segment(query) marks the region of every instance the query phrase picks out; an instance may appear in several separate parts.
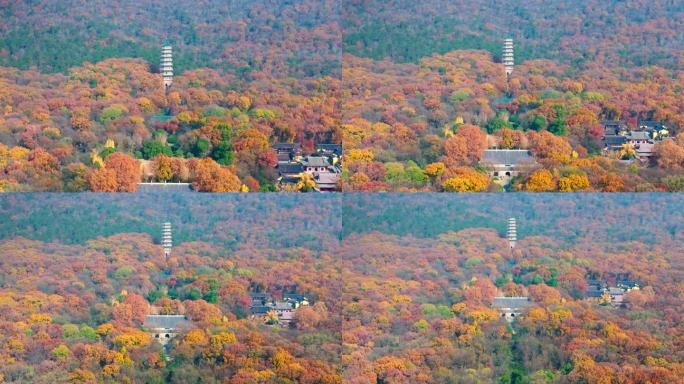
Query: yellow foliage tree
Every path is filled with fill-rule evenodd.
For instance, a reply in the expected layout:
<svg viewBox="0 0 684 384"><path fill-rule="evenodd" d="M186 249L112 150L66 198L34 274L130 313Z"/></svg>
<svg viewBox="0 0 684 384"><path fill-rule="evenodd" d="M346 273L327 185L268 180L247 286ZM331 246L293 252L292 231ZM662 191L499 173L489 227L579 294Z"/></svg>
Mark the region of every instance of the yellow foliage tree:
<svg viewBox="0 0 684 384"><path fill-rule="evenodd" d="M619 158L623 160L628 160L633 159L637 157L637 152L632 143L626 143L622 145L621 150L619 153Z"/></svg>
<svg viewBox="0 0 684 384"><path fill-rule="evenodd" d="M451 306L451 311L456 314L458 314L464 312L466 308L466 304L464 303L456 303Z"/></svg>
<svg viewBox="0 0 684 384"><path fill-rule="evenodd" d="M177 116L178 122L185 125L189 124L195 120L196 120L196 116L191 112L187 111L182 111L184 112L180 112Z"/></svg>
<svg viewBox="0 0 684 384"><path fill-rule="evenodd" d="M52 318L51 315L42 313L35 313L30 315L30 322L36 324L34 323L39 323L48 324L52 322Z"/></svg>
<svg viewBox="0 0 684 384"><path fill-rule="evenodd" d="M268 324L273 325L278 323L279 322L279 318L276 311L272 310L265 315L265 322Z"/></svg>
<svg viewBox="0 0 684 384"><path fill-rule="evenodd" d="M115 337L113 341L117 345L124 348L128 349L133 347L135 348L144 347L150 344L151 340L151 336L147 333L143 331L135 329L129 329L127 332Z"/></svg>
<svg viewBox="0 0 684 384"><path fill-rule="evenodd" d="M393 371L404 372L409 369L412 364L401 358L393 356L386 356L382 357L375 361L373 369L380 379L384 379L389 372Z"/></svg>
<svg viewBox="0 0 684 384"><path fill-rule="evenodd" d="M96 331L99 335L103 337L108 335L112 332L114 328L112 324L108 323L105 323L98 326Z"/></svg>
<svg viewBox="0 0 684 384"><path fill-rule="evenodd" d="M61 132L58 128L52 127L47 127L42 130L43 135L53 138L57 138L61 137Z"/></svg>
<svg viewBox="0 0 684 384"><path fill-rule="evenodd" d="M97 383L97 379L95 375L91 372L87 370L77 368L69 373L69 382L72 384L92 384Z"/></svg>
<svg viewBox="0 0 684 384"><path fill-rule="evenodd" d="M16 146L9 150L9 156L14 159L21 159L25 158L29 155L31 151L28 149L20 146Z"/></svg>
<svg viewBox="0 0 684 384"><path fill-rule="evenodd" d="M235 333L229 332L220 332L217 334L210 337L210 343L212 350L220 350L225 345L234 344L238 341Z"/></svg>
<svg viewBox="0 0 684 384"><path fill-rule="evenodd" d="M559 181L559 187L560 191L565 192L572 192L576 191L585 190L590 187L590 183L588 178L586 175L574 174L566 177L562 177Z"/></svg>
<svg viewBox="0 0 684 384"><path fill-rule="evenodd" d="M498 312L492 309L482 307L484 308L479 308L468 311L467 316L477 323L484 322L488 322L493 320L499 317Z"/></svg>
<svg viewBox="0 0 684 384"><path fill-rule="evenodd" d="M136 100L138 105L142 108L144 112L153 112L154 110L154 106L152 102L148 98L144 97L141 97Z"/></svg>
<svg viewBox="0 0 684 384"><path fill-rule="evenodd" d="M425 173L429 176L433 178L437 178L443 174L446 168L445 169L445 164L441 162L437 162L429 164L428 164L425 169Z"/></svg>
<svg viewBox="0 0 684 384"><path fill-rule="evenodd" d="M312 174L305 173L301 173L300 175L300 179L296 186L297 191L302 192L310 192L314 190L316 186L316 184L311 175Z"/></svg>
<svg viewBox="0 0 684 384"><path fill-rule="evenodd" d="M347 163L362 162L368 162L373 161L374 157L372 151L367 149L352 149L345 155L345 159Z"/></svg>
<svg viewBox="0 0 684 384"><path fill-rule="evenodd" d="M103 160L98 153L94 152L91 153L91 158L90 158L92 165L94 165L98 168L104 168L104 162Z"/></svg>
<svg viewBox="0 0 684 384"><path fill-rule="evenodd" d="M63 360L69 357L71 353L71 352L67 346L63 344L61 344L57 347L56 347L51 351L53 356L58 359Z"/></svg>
<svg viewBox="0 0 684 384"><path fill-rule="evenodd" d="M290 353L283 349L278 349L278 350L274 355L272 359L273 364L276 369L279 369L291 363L294 359Z"/></svg>
<svg viewBox="0 0 684 384"><path fill-rule="evenodd" d="M108 364L103 367L102 372L104 376L107 376L112 377L118 375L120 371L120 366L116 364Z"/></svg>
<svg viewBox="0 0 684 384"><path fill-rule="evenodd" d="M538 307L536 307L529 310L526 316L526 320L536 323L544 323L549 320L548 319L549 317L547 312L544 308Z"/></svg>
<svg viewBox="0 0 684 384"><path fill-rule="evenodd" d="M244 95L238 98L238 104L239 108L243 111L246 111L251 107L252 103L251 99L248 96Z"/></svg>
<svg viewBox="0 0 684 384"><path fill-rule="evenodd" d="M525 190L532 192L548 192L556 190L556 182L552 173L546 169L538 170L531 174L525 184Z"/></svg>
<svg viewBox="0 0 684 384"><path fill-rule="evenodd" d="M486 191L489 185L490 181L488 176L471 169L463 168L465 169L460 170L458 176L447 179L443 185L443 189L448 192L479 192Z"/></svg>
<svg viewBox="0 0 684 384"><path fill-rule="evenodd" d="M208 344L209 340L206 334L203 330L195 329L188 332L183 339L184 343L188 345L193 347L198 346L204 346Z"/></svg>
<svg viewBox="0 0 684 384"><path fill-rule="evenodd" d="M164 182L172 179L174 175L173 168L173 160L171 157L161 154L154 158L153 163L152 161L155 177L156 175L157 180Z"/></svg>
<svg viewBox="0 0 684 384"><path fill-rule="evenodd" d="M356 189L358 189L363 185L371 181L370 180L370 179L365 173L361 172L357 172L350 177L349 182L352 187Z"/></svg>

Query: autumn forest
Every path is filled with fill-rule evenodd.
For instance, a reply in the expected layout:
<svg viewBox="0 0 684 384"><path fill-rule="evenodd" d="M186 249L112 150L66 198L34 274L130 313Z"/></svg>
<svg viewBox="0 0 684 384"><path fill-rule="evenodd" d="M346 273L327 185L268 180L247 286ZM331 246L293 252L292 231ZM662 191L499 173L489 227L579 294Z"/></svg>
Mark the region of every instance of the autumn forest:
<svg viewBox="0 0 684 384"><path fill-rule="evenodd" d="M0 384L667 384L684 383L684 29L684 2L675 0L31 0L0 0Z"/></svg>
<svg viewBox="0 0 684 384"><path fill-rule="evenodd" d="M491 195L394 194L390 205L382 194L319 195L304 199L293 195L209 195L177 194L165 200L137 193L132 200L121 195L5 194L0 202L0 214L15 220L0 227L0 375L6 382L269 383L675 383L682 373L682 295L684 236L682 200L665 194L511 194L505 200L493 200ZM255 315L254 297L266 294L283 297L295 291L311 303L297 308L289 322ZM166 345L150 336L149 314L183 315L189 323ZM524 297L528 307L508 322L497 302L502 297ZM162 245L162 223L171 223L175 243L166 257ZM518 220L517 243L512 248L506 238L508 217ZM596 280L610 292L594 296ZM411 219L414 212L421 212L421 220Z"/></svg>
<svg viewBox="0 0 684 384"><path fill-rule="evenodd" d="M372 1L196 1L43 1L3 3L0 15L0 189L6 191L136 191L139 183L188 183L194 191L231 192L336 190L341 191L551 192L556 191L654 192L684 190L684 144L678 133L684 128L682 36L684 5L675 1L531 1L515 5L494 1ZM317 163L318 145L343 144L344 154L324 159L325 170L307 165ZM511 38L511 70L504 70L504 39ZM294 144L300 149L281 159L277 144ZM525 162L497 159L511 150L526 156ZM169 45L168 68L160 58L162 45Z"/></svg>

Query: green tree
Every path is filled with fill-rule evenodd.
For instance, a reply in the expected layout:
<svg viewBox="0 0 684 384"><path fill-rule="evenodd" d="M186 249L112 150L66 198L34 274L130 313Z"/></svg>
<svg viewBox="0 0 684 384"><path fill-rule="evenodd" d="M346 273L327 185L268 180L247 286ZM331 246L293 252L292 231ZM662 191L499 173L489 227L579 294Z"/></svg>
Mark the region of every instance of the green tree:
<svg viewBox="0 0 684 384"><path fill-rule="evenodd" d="M210 144L209 141L203 138L199 138L195 143L194 147L193 148L193 154L198 157L202 158L206 156L209 151Z"/></svg>
<svg viewBox="0 0 684 384"><path fill-rule="evenodd" d="M54 357L60 359L64 359L68 357L71 353L71 352L67 346L63 344L60 344L60 345L52 350L52 353Z"/></svg>
<svg viewBox="0 0 684 384"><path fill-rule="evenodd" d="M667 187L668 191L673 192L684 192L684 176L678 175L674 175L672 176L668 176L663 179L663 181Z"/></svg>
<svg viewBox="0 0 684 384"><path fill-rule="evenodd" d="M422 186L430 179L425 173L416 163L412 161L408 161L404 171L406 178L416 186Z"/></svg>
<svg viewBox="0 0 684 384"><path fill-rule="evenodd" d="M213 148L211 155L212 158L222 165L227 166L232 164L234 158L234 154L232 149L232 145L227 141L221 141L218 145Z"/></svg>
<svg viewBox="0 0 684 384"><path fill-rule="evenodd" d="M451 94L449 98L450 103L455 106L462 102L466 100L471 97L471 93L469 90L465 89L461 89L453 92Z"/></svg>
<svg viewBox="0 0 684 384"><path fill-rule="evenodd" d="M224 117L228 115L229 111L225 108L215 105L210 105L205 108L201 114L201 117Z"/></svg>
<svg viewBox="0 0 684 384"><path fill-rule="evenodd" d="M566 119L567 111L565 106L558 104L553 106L556 113L556 118L549 126L548 130L558 136L563 136L567 135L567 124Z"/></svg>
<svg viewBox="0 0 684 384"><path fill-rule="evenodd" d="M101 113L99 117L100 122L105 123L114 120L118 118L129 111L122 105L111 105L113 106L106 107Z"/></svg>
<svg viewBox="0 0 684 384"><path fill-rule="evenodd" d="M156 140L152 140L147 142L143 145L142 154L144 159L151 159L157 156L162 154L168 156L172 156L173 154L171 148L166 144Z"/></svg>
<svg viewBox="0 0 684 384"><path fill-rule="evenodd" d="M540 131L546 129L548 124L546 119L544 116L538 115L537 115L529 121L528 126L529 129L536 131Z"/></svg>
<svg viewBox="0 0 684 384"><path fill-rule="evenodd" d="M497 117L491 120L490 120L487 126L487 131L490 135L491 134L495 132L504 128L511 128L510 124L505 120L499 117Z"/></svg>
<svg viewBox="0 0 684 384"><path fill-rule="evenodd" d="M116 152L116 149L114 148L105 148L104 150L100 152L100 156L103 160L108 156L111 154Z"/></svg>

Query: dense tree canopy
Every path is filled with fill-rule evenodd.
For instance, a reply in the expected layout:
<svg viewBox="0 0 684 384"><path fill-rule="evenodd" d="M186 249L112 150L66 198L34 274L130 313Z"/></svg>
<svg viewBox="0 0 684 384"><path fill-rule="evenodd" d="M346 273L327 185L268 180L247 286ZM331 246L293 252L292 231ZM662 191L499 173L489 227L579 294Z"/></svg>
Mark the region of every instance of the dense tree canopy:
<svg viewBox="0 0 684 384"><path fill-rule="evenodd" d="M682 140L677 138L683 127L681 33L684 10L679 2L663 1L533 1L519 6L488 1L321 1L299 0L290 2L238 1L123 2L106 0L93 4L79 0L70 0L57 6L48 1L8 3L0 13L0 82L0 189L8 191L72 191L88 189L87 175L115 151L152 162L159 155L180 158L211 158L241 180L257 181L260 190L274 190L276 157L270 147L277 142L298 142L310 153L315 143L343 143L349 160L343 162L342 189L353 191L432 191L461 190L443 186L463 166L486 176L482 161L482 148L531 149L539 163L512 180L507 190L523 190L533 172L544 168L553 174L554 191L577 190L562 187L571 175L588 178L588 191L664 191L677 189L666 177L680 176ZM644 119L665 123L672 139L662 143L649 161L625 164L638 156L635 145L613 153L603 153L601 120L621 120L632 130ZM158 66L160 45L168 43L174 47L175 78L172 87L164 93ZM503 37L515 39L516 65L510 78L504 74L500 56ZM166 181L144 162L142 180ZM427 165L445 163L445 173L430 176ZM189 171L167 180L193 182ZM492 179L485 191L501 189ZM104 180L104 170L90 178ZM31 152L43 150L50 158Z"/></svg>
<svg viewBox="0 0 684 384"><path fill-rule="evenodd" d="M436 383L468 381L495 382L676 382L682 372L681 325L684 237L682 199L668 194L538 194L476 195L396 194L396 204L386 205L386 194L312 195L179 195L165 200L153 195L103 195L3 194L1 215L16 219L0 226L0 373L7 382L117 381L181 383L191 381L338 383ZM295 313L292 327L279 328L249 318L250 293L256 289L276 294L294 285L315 303ZM612 285L616 274L628 273L641 287L625 295L624 307L586 298L588 275L605 276ZM153 310L163 314L184 314L192 324L164 349L140 327L146 314ZM530 296L534 305L509 325L492 306L494 296ZM162 220L172 221L176 238L170 257L164 258L159 241ZM508 216L518 217L519 239L513 251L504 237Z"/></svg>
<svg viewBox="0 0 684 384"><path fill-rule="evenodd" d="M401 63L360 58L350 54L344 55L343 88L350 96L342 99L342 135L347 154L364 153L364 157L348 156L345 165L345 190L406 191L445 191L444 184L456 168L467 166L485 175L486 170L481 162L484 149L529 149L537 161L535 167L522 173L511 185L510 190L525 190L525 184L534 171L545 169L554 175L553 185L559 186L560 180L572 174L588 177L589 185L582 190L605 191L643 191L668 190L664 177L680 171L684 107L681 95L684 77L681 70L658 67L624 67L607 66L597 61L587 62L581 71L572 65L546 60L531 60L520 63L509 78L490 53L482 51L452 51L444 54L423 58L417 63ZM620 152L604 153L602 120L622 120L629 129L636 129L640 120L658 120L668 127L670 139L657 144L652 159L628 164L624 161L636 157L634 147L631 156ZM417 174L428 175L427 167L434 162L443 162L448 171L426 183L415 183ZM408 178L405 172L387 172L400 166L407 168L410 162L418 166Z"/></svg>
<svg viewBox="0 0 684 384"><path fill-rule="evenodd" d="M55 383L60 382L218 382L247 383L262 382L341 383L339 298L341 293L331 252L338 246L340 227L334 199L323 196L301 200L293 194L279 200L246 199L243 195L203 195L199 198L178 196L166 202L150 194L139 200L135 194L118 200L116 196L59 194L39 195L4 195L0 201L2 212L18 219L13 230L5 226L0 244L0 376L3 382ZM291 327L274 327L249 318L250 293L256 290L282 296L282 291L295 287L314 304L297 315ZM192 324L164 348L141 327L151 311L163 314L184 314ZM175 240L172 254L166 259L160 245L160 216L173 221ZM39 225L45 232L24 237L10 233L26 224L25 230ZM59 232L58 239L45 234ZM46 216L41 207L51 210ZM305 225L300 221L310 215ZM319 234L317 228L328 228Z"/></svg>
<svg viewBox="0 0 684 384"><path fill-rule="evenodd" d="M339 142L339 81L331 77L300 80L288 77L279 84L261 78L245 83L234 75L206 69L191 71L177 77L170 93L163 92L159 75L150 72L150 63L131 59L111 59L102 62L71 68L69 77L60 74L48 75L8 68L0 69L0 165L0 185L5 191L40 190L59 191L63 190L132 191L135 183L142 181L174 181L202 183L194 178L197 173L189 172L191 158L211 159L220 165L222 174L231 173L241 179L250 177L267 189L276 181L275 156L270 145L280 142L303 142L318 143ZM172 176L159 174L159 169L149 165L148 160L154 163L159 156L172 157L175 171ZM132 165L124 168L121 155L142 160L142 172L135 177ZM107 187L106 179L111 172L101 170L109 168L117 171L117 187ZM73 181L77 170L79 179L88 178L93 182ZM93 174L85 178L81 173Z"/></svg>

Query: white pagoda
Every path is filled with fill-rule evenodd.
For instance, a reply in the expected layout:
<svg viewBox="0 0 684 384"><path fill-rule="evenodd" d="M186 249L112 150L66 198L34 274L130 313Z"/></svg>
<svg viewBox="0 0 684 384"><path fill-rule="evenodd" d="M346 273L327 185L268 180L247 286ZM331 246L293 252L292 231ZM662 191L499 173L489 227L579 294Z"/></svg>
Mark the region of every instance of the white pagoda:
<svg viewBox="0 0 684 384"><path fill-rule="evenodd" d="M164 222L162 228L162 239L161 243L164 251L164 257L168 257L170 254L172 246L172 237L171 222Z"/></svg>
<svg viewBox="0 0 684 384"><path fill-rule="evenodd" d="M503 62L505 70L506 75L510 75L513 71L514 67L514 56L513 39L504 39L503 58Z"/></svg>
<svg viewBox="0 0 684 384"><path fill-rule="evenodd" d="M509 245L511 249L515 248L517 240L517 234L516 219L512 217L508 219L508 229L507 238L509 242Z"/></svg>
<svg viewBox="0 0 684 384"><path fill-rule="evenodd" d="M162 46L162 50L160 64L160 72L162 76L163 82L165 89L168 89L171 85L173 81L173 59L172 46Z"/></svg>

